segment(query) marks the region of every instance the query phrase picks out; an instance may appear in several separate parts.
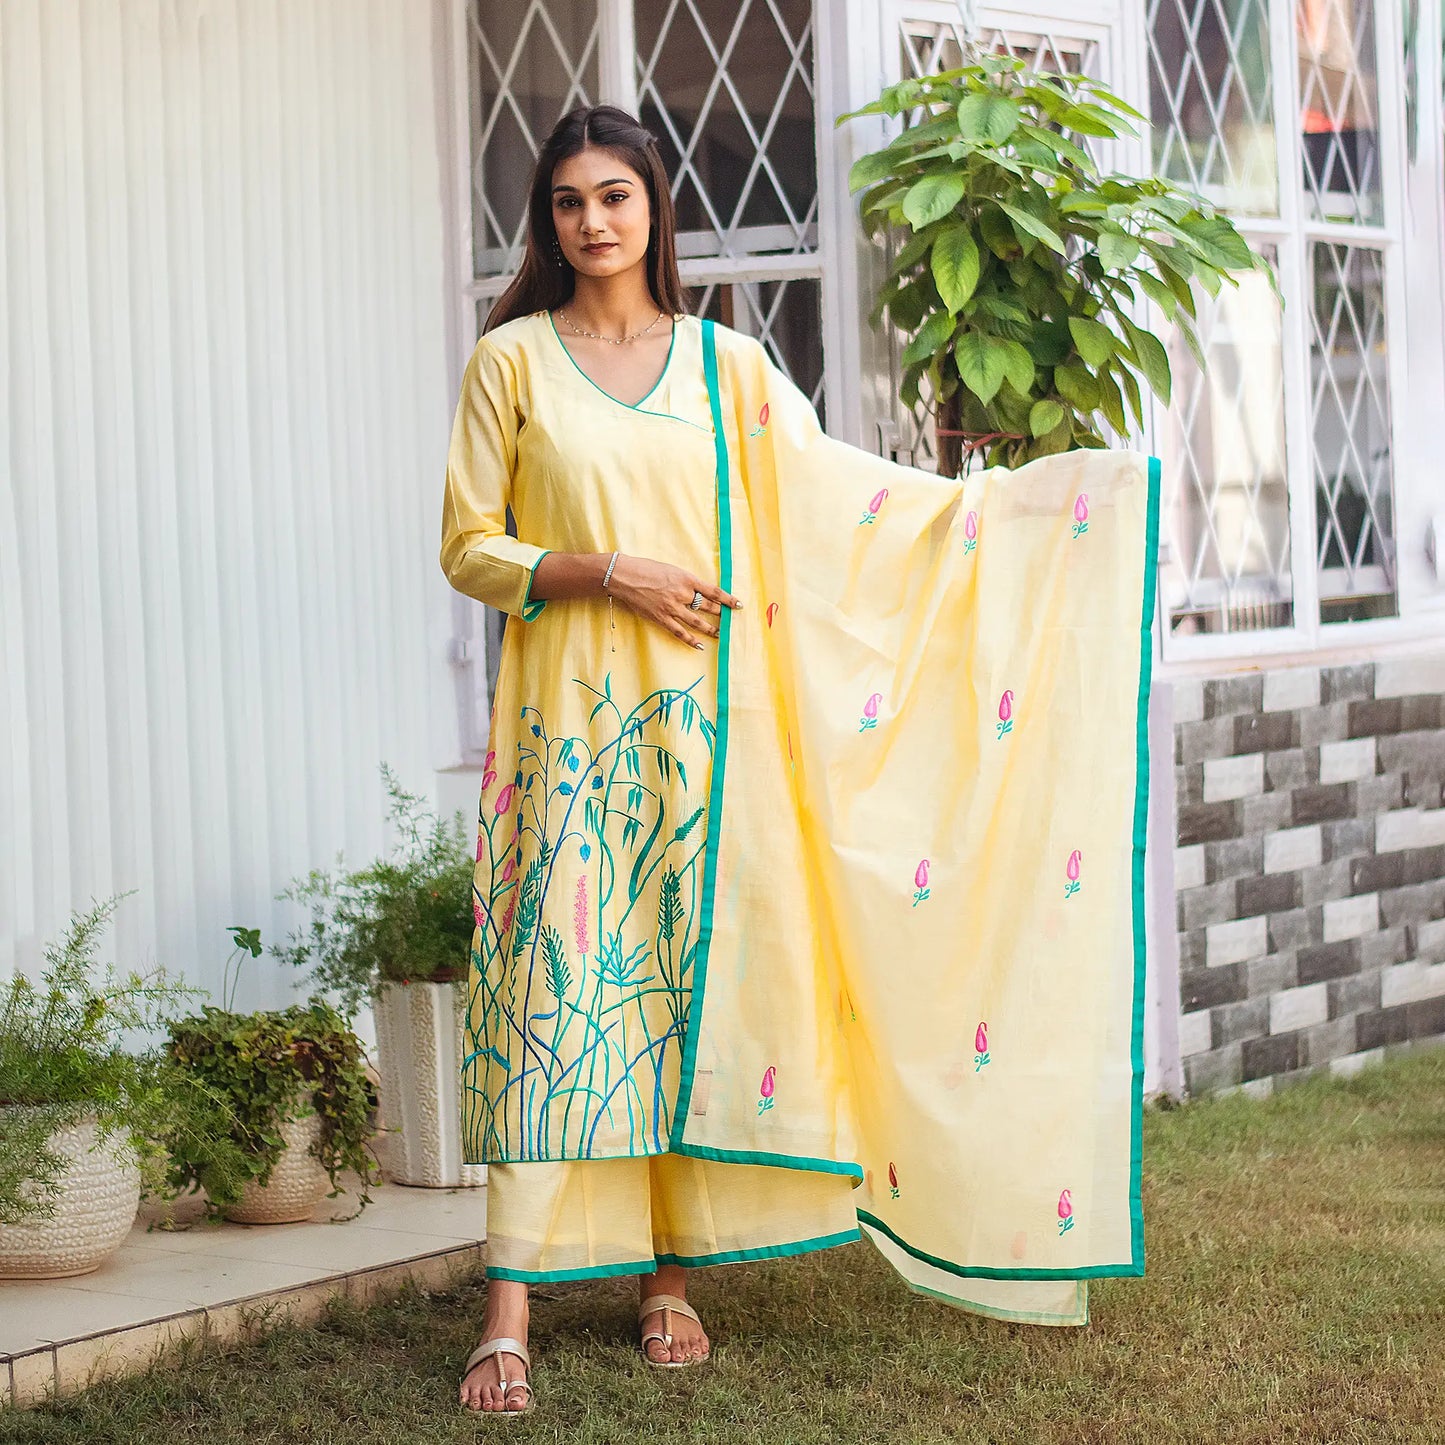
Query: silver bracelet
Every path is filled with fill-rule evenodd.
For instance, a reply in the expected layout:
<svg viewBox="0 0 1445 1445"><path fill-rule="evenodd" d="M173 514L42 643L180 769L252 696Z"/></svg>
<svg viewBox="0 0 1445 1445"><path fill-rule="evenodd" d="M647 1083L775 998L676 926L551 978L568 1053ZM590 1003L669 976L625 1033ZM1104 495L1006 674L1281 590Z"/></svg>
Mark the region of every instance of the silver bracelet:
<svg viewBox="0 0 1445 1445"><path fill-rule="evenodd" d="M604 576L602 587L606 591L613 570L621 552L614 551L612 555L611 560Z"/></svg>

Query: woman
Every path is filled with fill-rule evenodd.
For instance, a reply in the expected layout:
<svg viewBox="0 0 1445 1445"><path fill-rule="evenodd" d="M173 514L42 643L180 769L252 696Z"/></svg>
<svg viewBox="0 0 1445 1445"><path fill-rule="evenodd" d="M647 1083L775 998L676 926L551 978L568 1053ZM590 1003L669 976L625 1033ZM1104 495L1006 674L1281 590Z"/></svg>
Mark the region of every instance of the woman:
<svg viewBox="0 0 1445 1445"><path fill-rule="evenodd" d="M1088 1277L1143 1273L1139 1178L1145 733L1158 478L1134 453L1081 453L959 481L897 466L824 436L809 404L752 339L683 314L669 185L653 138L623 111L597 106L565 116L543 146L531 184L526 255L467 366L449 454L441 562L454 587L515 617L505 634L480 803L464 1128L468 1159L489 1163L487 1318L460 1388L469 1408L512 1413L528 1407L527 1288L532 1281L638 1274L641 1348L652 1365L680 1367L706 1360L711 1342L685 1297L687 1268L829 1247L868 1235L913 1288L998 1318L1086 1324Z"/></svg>

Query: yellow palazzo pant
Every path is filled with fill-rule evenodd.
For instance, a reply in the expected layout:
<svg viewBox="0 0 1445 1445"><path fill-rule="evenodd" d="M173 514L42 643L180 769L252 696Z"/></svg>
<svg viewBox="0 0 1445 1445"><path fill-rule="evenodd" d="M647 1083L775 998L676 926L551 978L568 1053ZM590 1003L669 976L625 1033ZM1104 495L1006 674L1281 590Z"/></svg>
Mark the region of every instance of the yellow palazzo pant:
<svg viewBox="0 0 1445 1445"><path fill-rule="evenodd" d="M535 1282L654 1272L660 1264L695 1266L786 1256L846 1243L861 1237L849 1176L773 1166L719 1162L662 1152L651 1156L490 1165L488 1169L487 1277Z"/></svg>

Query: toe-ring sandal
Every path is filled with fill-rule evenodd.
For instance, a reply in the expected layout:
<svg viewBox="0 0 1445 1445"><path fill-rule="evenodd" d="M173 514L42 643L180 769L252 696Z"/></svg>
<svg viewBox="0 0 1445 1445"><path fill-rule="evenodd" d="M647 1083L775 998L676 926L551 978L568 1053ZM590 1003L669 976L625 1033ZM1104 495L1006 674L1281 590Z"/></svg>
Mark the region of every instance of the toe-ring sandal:
<svg viewBox="0 0 1445 1445"><path fill-rule="evenodd" d="M644 1334L641 1339L641 1348L644 1358L648 1364L658 1368L684 1368L701 1362L704 1357L679 1361L654 1359L646 1348L651 1341L660 1340L670 1352L673 1340L671 1315L675 1313L701 1324L700 1316L682 1299L668 1294L659 1294L643 1300L639 1307L639 1326L651 1314L661 1311L664 1325L661 1330L654 1329Z"/></svg>
<svg viewBox="0 0 1445 1445"><path fill-rule="evenodd" d="M526 1371L530 1372L531 1362L526 1346L515 1338L499 1337L482 1342L468 1357L462 1376L463 1382L475 1367L493 1355L499 1356L498 1362L503 1409L476 1412L490 1416L503 1415L518 1415L528 1412L532 1407L533 1391L525 1376L509 1382L506 1376L506 1368L501 1355L513 1355L520 1359ZM526 1390L526 1401L521 1409L511 1409L506 1403L509 1392L516 1389Z"/></svg>

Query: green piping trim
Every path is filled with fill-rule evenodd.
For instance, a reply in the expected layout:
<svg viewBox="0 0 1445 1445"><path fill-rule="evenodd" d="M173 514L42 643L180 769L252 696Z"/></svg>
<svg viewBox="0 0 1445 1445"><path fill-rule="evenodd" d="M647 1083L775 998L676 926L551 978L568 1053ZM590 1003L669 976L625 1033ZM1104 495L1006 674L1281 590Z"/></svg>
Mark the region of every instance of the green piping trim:
<svg viewBox="0 0 1445 1445"><path fill-rule="evenodd" d="M486 1270L486 1278L507 1280L528 1283L540 1283L581 1280L623 1275L637 1275L655 1272L656 1261L645 1261L588 1267L572 1270L534 1271L488 1266Z"/></svg>
<svg viewBox="0 0 1445 1445"><path fill-rule="evenodd" d="M683 1153L683 1137L692 1095L714 914L717 861L729 731L728 705L730 637L732 609L725 606L720 613L715 711L715 744L704 860L703 891L686 1037L680 1068L679 1089L670 1135L670 1149ZM720 573L719 585L725 592L732 589L731 517L729 463L720 399L714 322L706 318L701 322L704 369L714 433Z"/></svg>
<svg viewBox="0 0 1445 1445"><path fill-rule="evenodd" d="M656 1259L659 1264L675 1264L690 1268L763 1259L788 1257L850 1243L862 1239L861 1231L856 1228L785 1244L694 1256L683 1256L671 1254L657 1254Z"/></svg>
<svg viewBox="0 0 1445 1445"><path fill-rule="evenodd" d="M548 599L533 600L530 595L537 567L546 555L550 554L551 549L544 549L533 564L528 575L528 584L520 616L526 621L531 621L540 615L546 605Z"/></svg>
<svg viewBox="0 0 1445 1445"><path fill-rule="evenodd" d="M557 332L551 312L547 310L546 314L551 331L561 349L578 373L595 389L610 401L631 411L683 421L665 412L657 412L647 408L643 405L659 388L669 373L679 329L686 321L675 320L664 366L649 391L635 403L626 403L605 390L582 369Z"/></svg>
<svg viewBox="0 0 1445 1445"><path fill-rule="evenodd" d="M683 1142L670 1141L670 1151L681 1155L720 1162L764 1165L805 1171L844 1175L862 1181L863 1171L861 1165L805 1156L794 1156L753 1150L732 1150Z"/></svg>
<svg viewBox="0 0 1445 1445"><path fill-rule="evenodd" d="M1149 706L1151 687L1161 479L1161 459L1150 455L1147 466L1147 505L1136 726L1136 787L1133 826L1133 867L1132 912L1134 953L1134 984L1131 1057L1131 1144L1129 1196L1131 1220L1131 1262L1142 1275L1145 1259L1142 1193L1144 1037L1146 974L1146 916L1145 909L1146 861L1149 791Z"/></svg>
<svg viewBox="0 0 1445 1445"><path fill-rule="evenodd" d="M1005 1269L982 1266L961 1266L929 1254L909 1244L880 1219L868 1212L860 1209L858 1215L859 1221L880 1232L911 1256L955 1276L1008 1280L1082 1279L1101 1277L1121 1277L1138 1276L1144 1273L1142 1264L1097 1265L1055 1269Z"/></svg>

